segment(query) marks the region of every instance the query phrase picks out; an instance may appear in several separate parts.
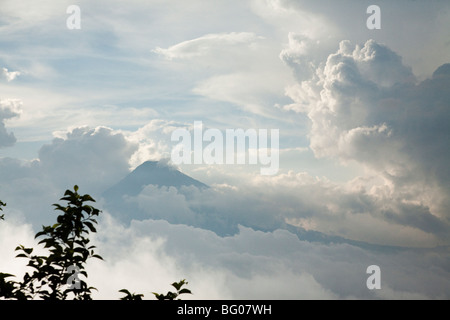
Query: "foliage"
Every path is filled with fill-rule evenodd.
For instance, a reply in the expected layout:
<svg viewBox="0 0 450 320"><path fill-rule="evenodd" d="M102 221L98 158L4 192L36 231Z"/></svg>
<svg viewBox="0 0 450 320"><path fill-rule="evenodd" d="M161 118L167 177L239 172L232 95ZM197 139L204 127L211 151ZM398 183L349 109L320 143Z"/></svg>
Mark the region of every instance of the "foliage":
<svg viewBox="0 0 450 320"><path fill-rule="evenodd" d="M183 285L187 285L188 283L185 279L181 280L182 281L172 283L172 286L178 291L174 292L170 292L170 291L166 294L160 294L153 292L152 292L158 300L175 300L179 295L184 294L193 294L190 290L186 288L182 288ZM121 292L125 294L125 296L119 299L124 300L142 300L143 294L139 294L131 293L127 290L126 289L119 290L119 292Z"/></svg>
<svg viewBox="0 0 450 320"><path fill-rule="evenodd" d="M54 204L56 210L62 212L57 218L57 223L52 226L43 226L41 231L36 234L34 238L41 238L38 244L43 245L47 251L48 255L33 255L34 248L27 248L22 245L17 246L15 250L20 253L15 257L28 259L28 266L35 270L32 274L26 272L22 281L18 282L6 279L15 276L7 273L0 273L0 298L24 300L28 299L65 300L71 297L76 300L90 300L93 287L89 287L85 281L79 279L77 275L83 275L86 279L88 276L85 266L89 258L104 259L94 252L95 246L90 245L89 234L97 232L95 226L97 222L96 218L101 211L85 203L96 201L89 195L79 195L78 186L74 186L74 191L67 190L60 200L68 202L66 206ZM171 285L178 291L165 294L153 293L158 300L173 300L181 294L190 294L191 290L181 287L188 284L185 279ZM130 293L127 289L123 289L118 292L126 294L120 300L142 300L143 294ZM0 211L7 205L0 200ZM0 220L5 220L2 213Z"/></svg>
<svg viewBox="0 0 450 320"><path fill-rule="evenodd" d="M166 295L162 294L158 294L154 292L153 293L159 301L160 300L175 300L179 295L184 294L191 294L190 290L186 288L182 288L183 285L187 285L188 283L185 279L181 280L182 281L172 283L172 286L177 290L175 293L169 291Z"/></svg>
<svg viewBox="0 0 450 320"><path fill-rule="evenodd" d="M0 293L0 297L23 299L31 299L35 298L57 300L66 300L71 293L76 300L91 300L91 291L96 288L89 287L85 281L78 279L78 273L86 277L85 264L89 258L103 259L93 251L96 246L89 246L90 241L88 237L90 232L97 232L94 226L97 222L95 217L99 215L99 210L84 203L96 201L89 195L78 195L78 186L74 186L74 191L67 190L60 200L69 202L66 207L54 203L55 210L63 212L57 218L57 223L52 226L43 226L43 230L36 234L35 238L42 238L38 244L43 244L49 255L33 255L33 248L26 248L20 244L15 250L20 253L15 257L28 259L28 266L35 270L32 274L27 272L24 276L22 282L11 282L5 283L6 287ZM12 275L0 274L3 279Z"/></svg>
<svg viewBox="0 0 450 320"><path fill-rule="evenodd" d="M6 206L6 204L1 201L0 202L0 211L3 211L2 206ZM4 214L1 214L0 216L0 220L4 220Z"/></svg>
<svg viewBox="0 0 450 320"><path fill-rule="evenodd" d="M119 299L122 300L142 300L143 296L144 296L143 294L139 294L131 293L126 289L122 289L118 291L125 294L125 296Z"/></svg>

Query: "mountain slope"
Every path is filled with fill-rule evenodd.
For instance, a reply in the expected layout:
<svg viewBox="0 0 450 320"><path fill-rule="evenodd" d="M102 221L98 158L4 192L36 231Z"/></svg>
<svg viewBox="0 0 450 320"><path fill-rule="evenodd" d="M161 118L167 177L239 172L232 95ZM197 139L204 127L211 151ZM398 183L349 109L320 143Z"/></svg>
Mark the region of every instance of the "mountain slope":
<svg viewBox="0 0 450 320"><path fill-rule="evenodd" d="M306 230L300 227L281 222L268 228L262 228L258 221L250 221L241 215L223 211L219 207L213 207L194 201L192 206L189 205L188 211L172 211L172 199L164 198L163 203L144 207L140 206L136 198L147 185L154 185L161 187L174 187L178 189L177 193L188 197L180 187L185 186L194 186L200 189L208 189L207 185L184 174L162 163L154 161L147 161L138 167L119 182L103 193L106 209L121 221L127 224L133 220L162 219L174 224L185 224L212 231L221 236L229 236L239 232L239 225L266 232L271 232L278 228L286 230L294 234L302 241L329 244L346 244L366 249L394 253L407 248L373 244L361 241L352 240L337 236L328 235L318 231ZM173 204L178 200L173 199Z"/></svg>
<svg viewBox="0 0 450 320"><path fill-rule="evenodd" d="M208 186L199 181L192 178L184 174L177 170L170 167L163 163L155 161L146 161L129 174L123 179L115 185L105 191L102 195L106 199L122 198L124 195L133 196L138 195L146 185L153 185L179 188L182 186L189 186L191 185L200 188L208 188Z"/></svg>

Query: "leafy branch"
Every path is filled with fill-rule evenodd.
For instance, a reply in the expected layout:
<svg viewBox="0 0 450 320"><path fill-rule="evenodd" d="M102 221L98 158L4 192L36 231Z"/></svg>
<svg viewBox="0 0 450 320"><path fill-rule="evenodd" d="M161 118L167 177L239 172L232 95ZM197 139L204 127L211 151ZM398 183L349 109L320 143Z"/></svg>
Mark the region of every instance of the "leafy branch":
<svg viewBox="0 0 450 320"><path fill-rule="evenodd" d="M170 291L166 294L160 294L153 292L152 292L158 300L174 300L182 294L193 294L190 290L186 288L182 288L183 286L188 284L188 283L185 279L181 280L182 281L172 283L171 285L176 289L176 292L172 292ZM119 299L124 300L142 300L142 299L144 295L143 294L139 294L131 293L126 289L122 289L118 291L125 294L125 296Z"/></svg>
<svg viewBox="0 0 450 320"><path fill-rule="evenodd" d="M77 192L79 188L75 184L74 191L66 190L61 200L67 202L66 206L54 203L55 210L61 212L53 226L43 226L41 231L36 234L34 238L42 238L38 243L47 251L48 255L33 255L34 248L27 248L22 245L17 246L14 250L19 252L15 257L28 259L28 267L34 269L33 273L26 272L21 283L7 279L15 276L8 273L0 273L0 298L23 300L31 299L56 300L66 300L71 296L76 300L90 300L92 291L97 289L88 286L86 282L78 278L78 274L88 277L85 267L88 259L95 258L103 260L101 256L95 253L95 246L90 245L89 233L96 233L97 217L101 211L86 203L95 201L89 194L81 195ZM171 284L177 291L164 294L153 293L158 300L174 300L182 294L191 294L190 290L182 287L188 283L185 279ZM132 293L125 288L118 292L126 294L120 300L142 300L143 294ZM0 201L0 213L6 204ZM0 220L4 220L4 214L1 214Z"/></svg>
<svg viewBox="0 0 450 320"><path fill-rule="evenodd" d="M95 246L89 245L90 241L88 235L92 232L96 232L94 225L98 223L95 217L99 215L100 211L92 206L86 204L86 202L96 202L90 195L79 195L78 186L74 186L74 191L68 190L60 200L69 202L66 206L54 204L56 210L62 212L57 218L57 223L51 226L43 226L41 231L36 234L34 238L43 238L38 243L48 250L48 255L33 255L34 248L27 248L22 245L17 246L15 250L19 252L16 257L28 259L28 266L35 270L31 274L26 271L22 282L4 281L11 274L0 274L0 297L20 299L32 299L37 298L47 300L66 300L71 293L76 300L91 299L91 291L96 288L89 287L85 281L78 279L78 274L88 277L84 266L89 258L103 258L94 252ZM75 277L70 271L76 271ZM70 280L76 279L75 283Z"/></svg>

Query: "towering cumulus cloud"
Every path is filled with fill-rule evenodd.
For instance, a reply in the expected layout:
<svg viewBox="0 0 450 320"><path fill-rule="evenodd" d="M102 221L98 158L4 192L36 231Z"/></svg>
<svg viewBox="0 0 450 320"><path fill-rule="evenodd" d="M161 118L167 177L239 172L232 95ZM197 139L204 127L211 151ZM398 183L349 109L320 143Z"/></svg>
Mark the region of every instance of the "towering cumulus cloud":
<svg viewBox="0 0 450 320"><path fill-rule="evenodd" d="M448 224L450 203L447 196L450 190L450 174L448 166L450 156L448 148L450 129L448 125L450 114L450 93L447 89L450 85L450 64L441 65L428 80L417 82L410 68L403 64L401 57L387 47L370 39L362 46L354 46L348 41L342 41L337 52L328 56L326 61L315 68L312 76L287 89L287 94L296 102L284 108L307 114L311 122L310 146L316 157L333 157L345 162L355 161L385 181L383 185L389 189L383 196L397 201L398 205L395 210L387 207L379 211L379 215L390 221L408 225L448 238ZM299 70L304 69L305 62L303 54L299 59ZM290 64L297 73L297 65L292 63L296 59L290 58Z"/></svg>
<svg viewBox="0 0 450 320"><path fill-rule="evenodd" d="M50 177L59 188L70 187L75 184L89 185L93 191L102 190L122 177L128 172L128 159L133 154L136 149L135 145L127 141L122 134L114 132L113 130L106 127L99 127L92 129L85 127L78 127L67 133L65 138L55 138L51 144L44 145L39 152L40 163L42 171Z"/></svg>

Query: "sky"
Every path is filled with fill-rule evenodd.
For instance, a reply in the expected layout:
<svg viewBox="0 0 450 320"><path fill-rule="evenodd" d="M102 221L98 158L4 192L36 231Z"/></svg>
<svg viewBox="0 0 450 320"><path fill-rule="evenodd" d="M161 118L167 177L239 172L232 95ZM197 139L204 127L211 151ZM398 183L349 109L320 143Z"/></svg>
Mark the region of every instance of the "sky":
<svg viewBox="0 0 450 320"><path fill-rule="evenodd" d="M0 199L7 204L4 221L0 223L0 272L20 274L27 269L13 255L17 244L35 245L33 234L56 218L50 206L75 184L95 198L103 211L95 241L105 261L90 264L89 280L99 289L98 298L117 299L122 288L137 292L165 291L171 282L186 277L194 294L190 299L448 299L450 295L450 189L449 154L450 130L450 3L446 1L349 1L269 0L157 1L22 1L0 0ZM193 134L195 121L201 121L205 129L279 130L279 170L274 175L261 175L261 164L171 164L172 132L182 128ZM101 194L146 160L161 161L210 186L209 190L147 186L141 193L126 200L142 214L127 225L117 219ZM381 289L368 290L366 268L371 265L381 266ZM380 7L380 29L369 29L367 8L372 5ZM286 226L333 238L345 241L314 241L300 236ZM80 8L80 28L70 29L67 24L72 17L71 4Z"/></svg>

